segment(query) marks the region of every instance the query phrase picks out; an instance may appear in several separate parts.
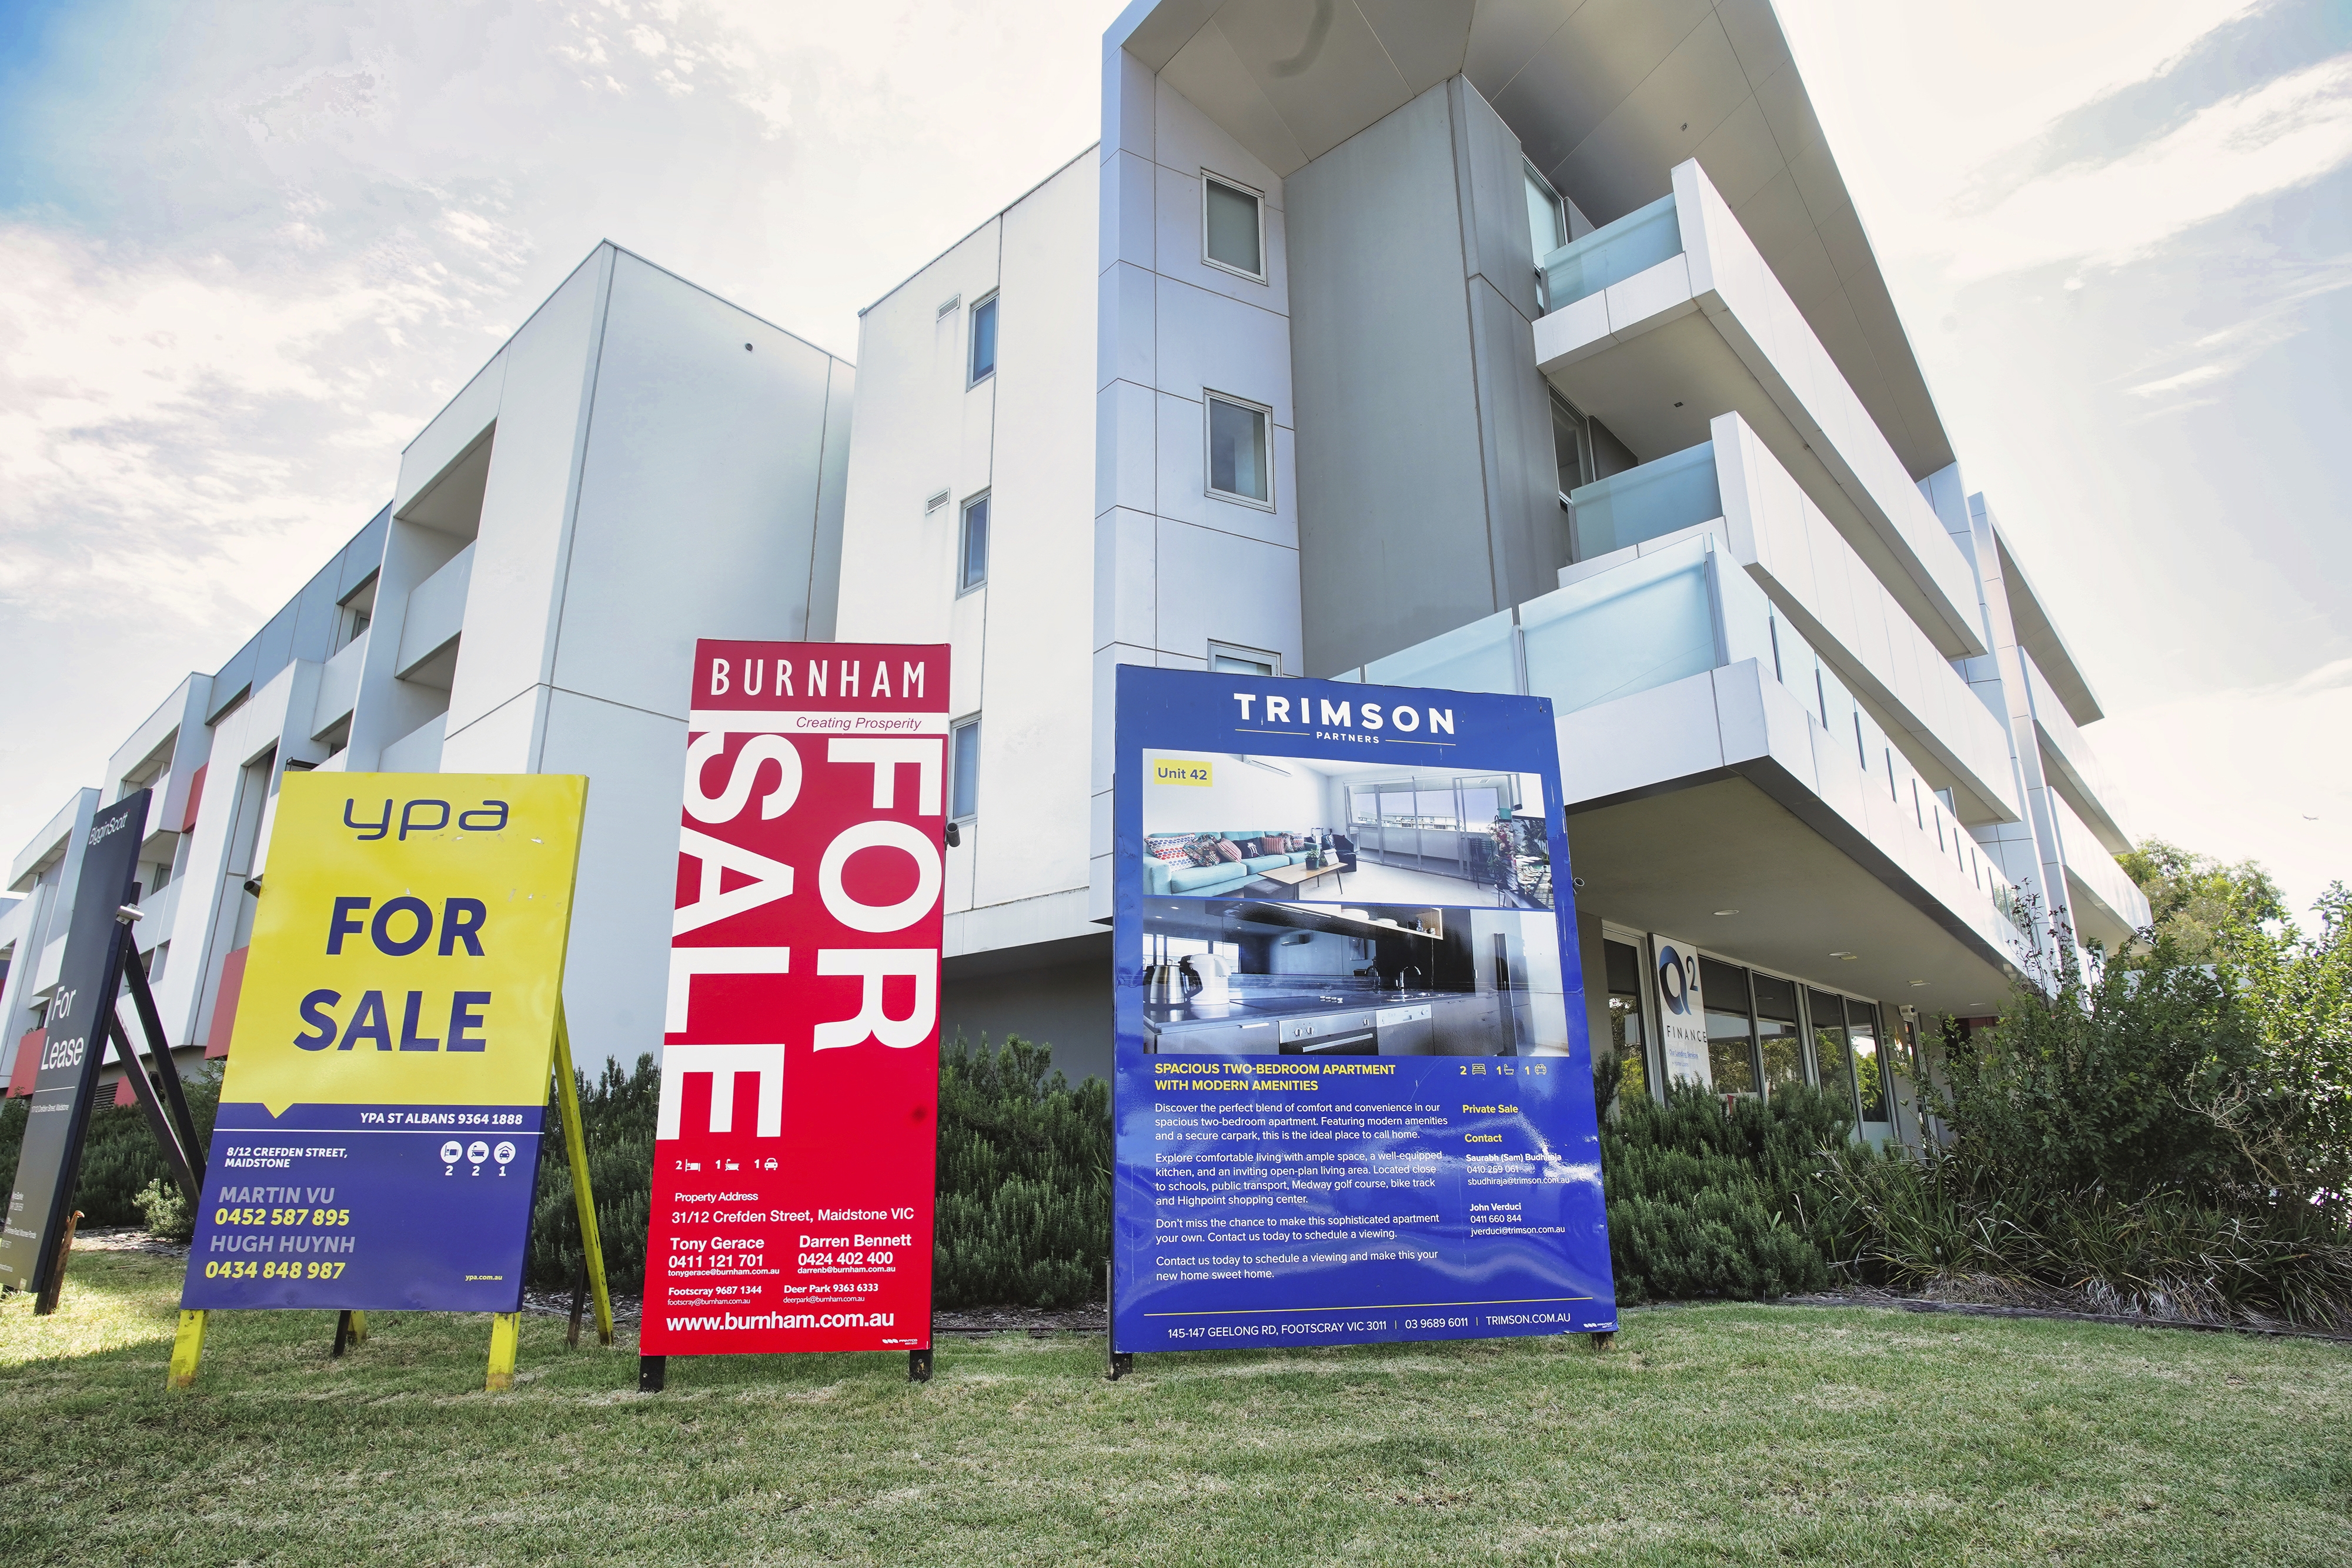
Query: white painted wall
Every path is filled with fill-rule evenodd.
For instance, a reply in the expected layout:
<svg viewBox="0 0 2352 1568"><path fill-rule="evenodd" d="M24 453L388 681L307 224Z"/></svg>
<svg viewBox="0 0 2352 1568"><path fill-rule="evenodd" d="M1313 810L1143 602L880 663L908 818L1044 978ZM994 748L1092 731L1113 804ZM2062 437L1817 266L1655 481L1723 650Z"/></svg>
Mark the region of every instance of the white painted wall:
<svg viewBox="0 0 2352 1568"><path fill-rule="evenodd" d="M1114 47L1106 54L1103 138L1099 150L1100 227L1095 513L1097 617L1094 633L1094 748L1089 915L1101 920L1110 914L1110 746L1117 664L1204 669L1211 640L1277 653L1286 674L1303 670L1286 241L1282 179L1134 57ZM1272 407L1272 512L1211 498L1205 486L1205 392L1213 389ZM1264 193L1265 282L1253 282L1210 266L1202 259L1202 178L1204 169Z"/></svg>
<svg viewBox="0 0 2352 1568"><path fill-rule="evenodd" d="M1097 194L1091 156L1074 161L866 310L861 319L860 378L865 392L849 465L836 635L845 640L950 642L953 712L982 718L976 821L962 825L947 863L948 951L968 955L1084 935L1091 651L1097 583L1092 502L1096 326L1090 287ZM969 591L958 591L963 505L985 491L991 506L987 580ZM997 371L969 385L971 309L992 293L998 308ZM948 502L927 511L926 500L944 490Z"/></svg>

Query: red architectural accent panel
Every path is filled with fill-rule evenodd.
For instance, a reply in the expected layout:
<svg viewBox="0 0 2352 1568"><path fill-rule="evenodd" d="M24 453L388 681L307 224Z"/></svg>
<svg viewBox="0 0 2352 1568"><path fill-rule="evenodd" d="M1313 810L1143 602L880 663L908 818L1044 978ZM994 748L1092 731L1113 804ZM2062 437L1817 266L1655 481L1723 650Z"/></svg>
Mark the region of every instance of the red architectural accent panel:
<svg viewBox="0 0 2352 1568"><path fill-rule="evenodd" d="M6 1091L7 1097L17 1097L31 1094L37 1076L39 1059L46 1039L46 1030L37 1029L25 1034L20 1040Z"/></svg>
<svg viewBox="0 0 2352 1568"><path fill-rule="evenodd" d="M178 824L177 831L192 831L197 821L208 765L198 766L193 774L182 821Z"/></svg>
<svg viewBox="0 0 2352 1568"><path fill-rule="evenodd" d="M229 1053L235 1019L249 949L243 946L229 953L223 961L219 995L205 1040L205 1056L206 1060L226 1058Z"/></svg>
<svg viewBox="0 0 2352 1568"><path fill-rule="evenodd" d="M946 646L705 642L698 645L680 825L642 1343L648 1355L929 1347L950 657Z"/></svg>

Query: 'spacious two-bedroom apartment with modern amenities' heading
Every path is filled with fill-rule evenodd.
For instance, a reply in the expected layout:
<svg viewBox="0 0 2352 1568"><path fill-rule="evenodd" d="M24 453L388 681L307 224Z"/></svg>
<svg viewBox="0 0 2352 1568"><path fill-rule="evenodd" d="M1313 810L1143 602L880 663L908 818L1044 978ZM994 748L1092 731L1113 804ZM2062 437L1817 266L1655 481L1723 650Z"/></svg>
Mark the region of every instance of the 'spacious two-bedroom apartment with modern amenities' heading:
<svg viewBox="0 0 2352 1568"><path fill-rule="evenodd" d="M22 1093L38 1057L88 823L109 800L152 785L137 932L174 1043L226 1052L280 781L289 769L585 773L592 780L565 997L583 1062L660 1051L689 659L697 637L951 643L945 1029L1050 1040L1071 1075L1108 1071L1111 1029L1111 690L1120 664L1541 695L1553 702L1593 1046L1656 1092L1674 1029L1724 1093L1818 1082L1851 1097L1864 1136L1913 1140L1939 1019L1990 1014L2036 944L2119 942L2148 912L2112 856L2128 845L2116 797L2084 735L2101 706L1944 427L1769 0L1137 0L1103 37L1100 79L1042 86L1101 96L1101 139L863 312L856 366L610 244L597 247L403 451L390 499L226 665L185 677L12 862L0 928L0 1067ZM1336 896L1397 901L1423 876L1482 879L1489 787L1365 749L1341 770L1248 768L1265 822L1328 825L1346 846Z"/></svg>

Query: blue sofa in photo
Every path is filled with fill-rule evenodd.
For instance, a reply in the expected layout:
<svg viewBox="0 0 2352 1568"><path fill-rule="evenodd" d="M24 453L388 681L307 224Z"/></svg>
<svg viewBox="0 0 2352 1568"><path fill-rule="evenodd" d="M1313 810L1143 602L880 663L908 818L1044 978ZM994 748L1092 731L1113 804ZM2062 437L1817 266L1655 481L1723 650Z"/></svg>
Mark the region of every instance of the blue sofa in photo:
<svg viewBox="0 0 2352 1568"><path fill-rule="evenodd" d="M1286 865L1305 863L1310 852L1303 850L1265 855L1209 866L1176 865L1146 856L1144 862L1145 892L1147 895L1209 896L1238 890L1266 871ZM1236 841L1265 837L1276 830L1218 831L1218 836Z"/></svg>

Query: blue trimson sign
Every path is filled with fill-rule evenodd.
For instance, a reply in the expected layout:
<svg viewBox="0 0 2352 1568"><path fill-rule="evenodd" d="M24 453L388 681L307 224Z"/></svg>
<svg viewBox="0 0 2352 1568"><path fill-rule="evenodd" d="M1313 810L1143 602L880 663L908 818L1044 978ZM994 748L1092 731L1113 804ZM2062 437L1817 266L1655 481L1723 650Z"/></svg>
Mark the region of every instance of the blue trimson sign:
<svg viewBox="0 0 2352 1568"><path fill-rule="evenodd" d="M1126 667L1118 669L1114 796L1116 852L1115 1352L1151 1351L1613 1331L1615 1322L1583 991L1550 703L1538 698Z"/></svg>

